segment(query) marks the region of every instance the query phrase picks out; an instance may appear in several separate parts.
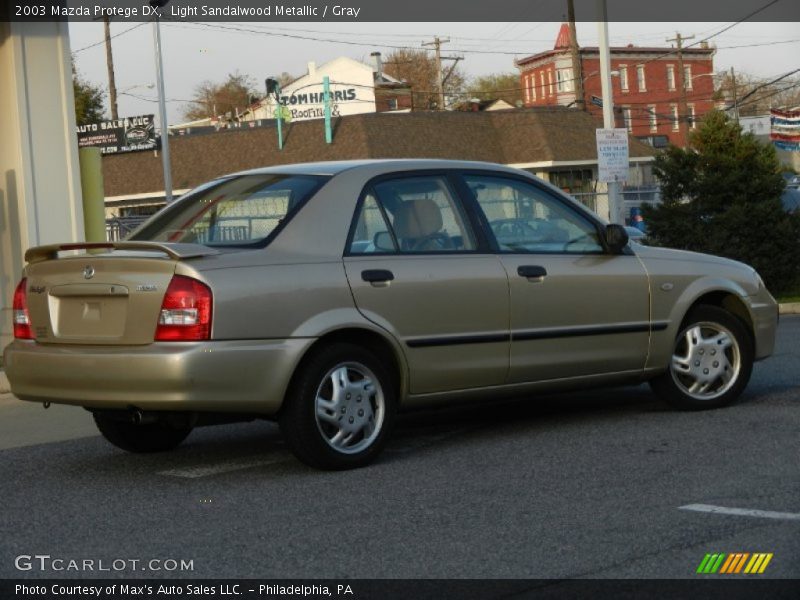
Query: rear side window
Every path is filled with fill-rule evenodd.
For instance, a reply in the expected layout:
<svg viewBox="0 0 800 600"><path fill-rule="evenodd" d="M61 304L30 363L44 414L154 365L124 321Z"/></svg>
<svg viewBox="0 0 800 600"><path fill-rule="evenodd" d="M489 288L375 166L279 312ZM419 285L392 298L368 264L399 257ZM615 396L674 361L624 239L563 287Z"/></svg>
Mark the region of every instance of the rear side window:
<svg viewBox="0 0 800 600"><path fill-rule="evenodd" d="M376 183L366 195L359 214L349 252L353 254L386 253L421 253L462 252L474 250L476 245L460 203L443 176L420 176L386 180Z"/></svg>
<svg viewBox="0 0 800 600"><path fill-rule="evenodd" d="M265 174L253 174L227 179L214 186L199 189L162 211L130 237L134 240L185 243L196 243L212 246L231 246L255 244L267 241L328 179L324 177L309 176Z"/></svg>

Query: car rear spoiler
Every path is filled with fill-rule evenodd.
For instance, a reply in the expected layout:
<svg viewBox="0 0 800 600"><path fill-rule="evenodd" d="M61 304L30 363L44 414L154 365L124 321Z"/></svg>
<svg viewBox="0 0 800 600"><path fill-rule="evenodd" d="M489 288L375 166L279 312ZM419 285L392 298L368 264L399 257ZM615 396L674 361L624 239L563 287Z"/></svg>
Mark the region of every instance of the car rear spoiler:
<svg viewBox="0 0 800 600"><path fill-rule="evenodd" d="M138 250L164 253L173 259L178 260L218 254L218 250L200 244L184 243L165 243L141 241L119 241L115 242L90 242L44 245L31 248L27 250L24 257L26 262L33 263L57 259L60 252L80 250L102 250L112 252L116 250Z"/></svg>

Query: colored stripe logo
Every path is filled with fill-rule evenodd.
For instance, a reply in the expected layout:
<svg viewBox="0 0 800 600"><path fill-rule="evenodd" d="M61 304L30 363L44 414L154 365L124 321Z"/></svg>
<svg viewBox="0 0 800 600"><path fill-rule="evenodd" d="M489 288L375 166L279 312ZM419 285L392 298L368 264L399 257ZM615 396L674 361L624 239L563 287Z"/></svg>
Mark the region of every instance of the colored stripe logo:
<svg viewBox="0 0 800 600"><path fill-rule="evenodd" d="M716 553L712 554L706 554L695 572L701 574L762 574L773 557L773 553Z"/></svg>

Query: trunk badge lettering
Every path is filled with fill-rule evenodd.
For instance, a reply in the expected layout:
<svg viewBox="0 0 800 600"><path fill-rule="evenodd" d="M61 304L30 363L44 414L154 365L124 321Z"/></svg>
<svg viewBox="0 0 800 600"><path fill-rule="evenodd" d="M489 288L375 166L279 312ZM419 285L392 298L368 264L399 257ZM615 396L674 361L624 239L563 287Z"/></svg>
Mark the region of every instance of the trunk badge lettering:
<svg viewBox="0 0 800 600"><path fill-rule="evenodd" d="M150 284L146 284L144 285L137 285L136 290L140 292L149 292L156 291L157 289L156 285Z"/></svg>
<svg viewBox="0 0 800 600"><path fill-rule="evenodd" d="M46 287L42 286L29 286L29 291L33 293L40 294L44 293Z"/></svg>
<svg viewBox="0 0 800 600"><path fill-rule="evenodd" d="M83 275L85 279L92 279L95 274L95 270L93 266L89 265L87 265L83 270Z"/></svg>

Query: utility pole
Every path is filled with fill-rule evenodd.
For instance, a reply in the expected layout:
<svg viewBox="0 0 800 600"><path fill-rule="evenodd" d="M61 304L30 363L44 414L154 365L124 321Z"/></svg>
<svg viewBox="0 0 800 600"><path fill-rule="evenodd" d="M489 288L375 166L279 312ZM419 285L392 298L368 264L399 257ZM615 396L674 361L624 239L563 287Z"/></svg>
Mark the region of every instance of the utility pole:
<svg viewBox="0 0 800 600"><path fill-rule="evenodd" d="M444 93L444 80L442 67L441 44L448 43L451 39L441 39L436 35L433 42L426 42L421 45L426 46L433 46L435 50L435 57L437 73L438 103L438 110L444 110L444 104L445 100Z"/></svg>
<svg viewBox="0 0 800 600"><path fill-rule="evenodd" d="M680 108L678 117L679 125L684 137L684 143L688 143L688 128L687 117L688 113L687 92L687 82L685 76L682 51L683 47L683 41L694 38L694 35L685 37L676 31L676 38L665 40L668 42L676 42L681 97Z"/></svg>
<svg viewBox="0 0 800 600"><path fill-rule="evenodd" d="M113 61L113 57L111 44L110 25L110 20L107 15L103 17L104 22L105 44L108 75L109 87L109 101L112 120L118 120L117 94Z"/></svg>
<svg viewBox="0 0 800 600"><path fill-rule="evenodd" d="M166 205L170 204L173 199L170 155L169 148L169 138L163 70L163 63L161 47L160 22L159 14L157 12L153 19L154 52L155 57L159 105L159 114L161 133L162 164ZM160 8L166 5L170 0L150 0L150 6L154 8Z"/></svg>
<svg viewBox="0 0 800 600"><path fill-rule="evenodd" d="M598 24L599 51L600 57L601 86L604 129L615 129L614 105L613 92L611 77L611 67L608 28L608 22L606 0L598 0L599 17ZM623 202L621 196L621 187L619 181L607 181L609 212L609 222L624 225Z"/></svg>
<svg viewBox="0 0 800 600"><path fill-rule="evenodd" d="M580 110L585 110L585 103L582 73L582 67L576 33L574 4L574 0L568 0L568 17L570 36L570 49L572 61L572 67L575 95L575 105Z"/></svg>
<svg viewBox="0 0 800 600"><path fill-rule="evenodd" d="M737 124L739 124L739 113L737 95L737 86L735 76L734 68L732 65L730 70L731 74L731 78L733 97L733 106L734 116Z"/></svg>

